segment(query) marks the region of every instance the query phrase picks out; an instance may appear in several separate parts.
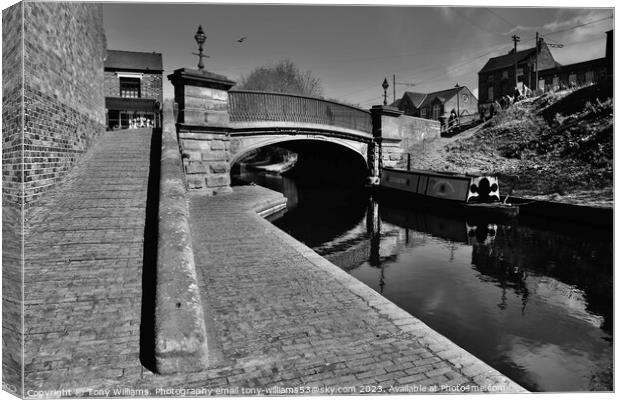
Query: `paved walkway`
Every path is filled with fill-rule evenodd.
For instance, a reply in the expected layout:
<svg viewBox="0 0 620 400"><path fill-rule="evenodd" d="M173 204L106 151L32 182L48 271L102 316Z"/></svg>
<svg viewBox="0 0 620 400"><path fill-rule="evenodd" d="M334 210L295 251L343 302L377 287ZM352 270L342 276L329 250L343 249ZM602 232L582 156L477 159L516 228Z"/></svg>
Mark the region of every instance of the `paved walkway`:
<svg viewBox="0 0 620 400"><path fill-rule="evenodd" d="M256 214L255 210L263 208L281 194L256 186L238 187L232 195L209 197L197 195L190 196L190 210L194 250L207 324L213 326L209 344L219 364L232 369L226 378L228 385L265 388L275 385L283 387L314 386L355 387L358 394L367 386L371 390L400 388L404 390L460 390L464 388L512 392L523 390L511 381L455 345L372 290Z"/></svg>
<svg viewBox="0 0 620 400"><path fill-rule="evenodd" d="M312 387L357 392L396 389L418 391L475 389L515 392L523 389L482 363L256 214L256 210L283 201L280 194L255 186L237 188L233 194L212 197L189 195L189 202L196 263L209 338L210 368L198 373L161 376L152 373L140 363L140 332L142 297L143 245L151 131L108 132L63 184L30 214L26 245L25 296L25 390L43 390L48 397L98 395L187 395L268 393L304 393Z"/></svg>
<svg viewBox="0 0 620 400"><path fill-rule="evenodd" d="M105 133L69 176L29 214L25 246L25 390L39 388L57 389L83 383L94 384L139 378L144 370L138 361L144 227L152 130L140 129Z"/></svg>

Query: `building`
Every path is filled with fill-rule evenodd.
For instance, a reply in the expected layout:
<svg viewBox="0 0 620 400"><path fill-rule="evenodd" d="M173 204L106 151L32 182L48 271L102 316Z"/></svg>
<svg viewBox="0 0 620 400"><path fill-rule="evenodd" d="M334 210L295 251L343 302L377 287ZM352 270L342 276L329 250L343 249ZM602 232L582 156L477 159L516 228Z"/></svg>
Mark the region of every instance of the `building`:
<svg viewBox="0 0 620 400"><path fill-rule="evenodd" d="M595 83L600 81L606 77L613 74L613 30L606 31L606 50L605 57L566 65L556 65L555 67L539 71L539 89L545 91L557 90L566 87L573 87L586 85Z"/></svg>
<svg viewBox="0 0 620 400"><path fill-rule="evenodd" d="M429 93L405 92L402 98L393 103L392 106L397 108L407 115L440 121L444 125L450 118L450 116L453 112L455 117L459 115L462 123L467 122L476 117L478 110L478 100L468 88L464 86L459 86L457 95L457 87Z"/></svg>
<svg viewBox="0 0 620 400"><path fill-rule="evenodd" d="M489 59L478 74L479 102L482 105L486 105L506 95L513 96L515 89L515 73L517 77L518 86L521 91L524 85L529 88L534 87L535 75L535 67L537 60L536 51L536 47L528 49L514 52L514 49L507 54ZM538 64L541 70L552 69L559 65L554 59L546 43L541 41L538 57ZM515 72L515 63L517 67Z"/></svg>
<svg viewBox="0 0 620 400"><path fill-rule="evenodd" d="M546 43L541 38L537 57L536 47L516 52L512 51L505 55L489 59L478 74L479 80L479 103L482 109L486 108L494 101L506 95L513 96L515 89L515 63L516 61L517 87L522 91L524 85L528 88L543 91L557 90L566 87L580 86L594 83L613 73L613 30L607 32L606 56L602 58L566 65L562 65L555 61ZM538 85L535 84L536 78L536 65L538 61Z"/></svg>
<svg viewBox="0 0 620 400"><path fill-rule="evenodd" d="M104 66L106 117L107 129L122 129L140 127L149 127L158 125L158 113L162 100L162 89L163 66L161 53L154 53L113 50L108 50Z"/></svg>

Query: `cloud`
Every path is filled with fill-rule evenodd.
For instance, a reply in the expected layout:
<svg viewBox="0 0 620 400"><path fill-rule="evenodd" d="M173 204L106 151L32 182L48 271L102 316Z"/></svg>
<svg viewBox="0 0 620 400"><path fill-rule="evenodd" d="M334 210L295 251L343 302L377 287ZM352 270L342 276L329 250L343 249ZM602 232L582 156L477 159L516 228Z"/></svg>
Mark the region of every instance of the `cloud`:
<svg viewBox="0 0 620 400"><path fill-rule="evenodd" d="M439 11L443 18L449 20L447 21L451 21L453 20L455 15L454 12L451 7L441 7L440 6Z"/></svg>
<svg viewBox="0 0 620 400"><path fill-rule="evenodd" d="M610 10L591 10L580 10L582 14L574 15L575 10L560 10L557 15L554 21L548 22L541 26L529 25L519 25L507 31L506 35L523 32L532 33L538 31L542 34L562 36L562 38L567 37L573 40L578 39L582 39L586 36L597 32L601 33L601 25L604 22L591 24L573 29L572 28L579 25L589 23L610 16ZM554 32L566 30L566 32L561 32L554 34ZM572 15L568 15L569 11Z"/></svg>

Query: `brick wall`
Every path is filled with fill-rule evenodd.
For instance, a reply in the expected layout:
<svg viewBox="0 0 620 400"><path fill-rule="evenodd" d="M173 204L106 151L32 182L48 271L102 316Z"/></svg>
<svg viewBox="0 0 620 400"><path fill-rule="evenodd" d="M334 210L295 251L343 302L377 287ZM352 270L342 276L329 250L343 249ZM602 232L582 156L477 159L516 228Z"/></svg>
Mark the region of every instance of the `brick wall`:
<svg viewBox="0 0 620 400"><path fill-rule="evenodd" d="M41 195L59 182L104 129L103 62L106 46L103 24L103 10L101 4L85 3L21 2L3 11L3 80L3 131L2 197L3 213L2 224L3 266L2 326L3 332L3 389L20 395L23 366L22 354L23 332L21 317L23 297L22 289L23 207L31 207Z"/></svg>
<svg viewBox="0 0 620 400"><path fill-rule="evenodd" d="M163 102L162 93L162 74L144 74L142 79L141 88L141 97L146 98L155 99L161 103Z"/></svg>
<svg viewBox="0 0 620 400"><path fill-rule="evenodd" d="M154 99L161 103L163 102L162 83L162 74L143 73L141 84L141 98ZM120 88L119 79L116 71L105 71L104 75L105 83L105 97L120 97Z"/></svg>
<svg viewBox="0 0 620 400"><path fill-rule="evenodd" d="M116 72L110 71L104 71L104 89L105 97L120 97L120 90L119 79L116 74Z"/></svg>
<svg viewBox="0 0 620 400"><path fill-rule="evenodd" d="M2 48L3 52L2 67L3 102L2 117L2 159L2 276L2 343L3 347L2 362L2 373L3 389L20 396L22 392L21 379L23 368L22 352L23 336L21 313L23 300L22 289L22 245L21 234L23 223L20 199L22 175L22 51L21 45L23 36L22 13L23 4L19 3L4 10L2 14Z"/></svg>
<svg viewBox="0 0 620 400"><path fill-rule="evenodd" d="M23 36L22 15L22 4L19 3L3 11L2 18L3 25L2 32L2 48L3 52L2 69L3 106L2 113L3 126L2 131L2 156L3 160L2 167L2 197L3 207L10 206L20 208L20 194L22 178L22 123L22 40Z"/></svg>
<svg viewBox="0 0 620 400"><path fill-rule="evenodd" d="M24 205L29 206L44 193L60 181L104 129L105 122L103 84L103 60L105 55L106 43L103 28L103 12L101 4L83 3L39 3L29 2L24 4L24 106L25 110L24 133Z"/></svg>

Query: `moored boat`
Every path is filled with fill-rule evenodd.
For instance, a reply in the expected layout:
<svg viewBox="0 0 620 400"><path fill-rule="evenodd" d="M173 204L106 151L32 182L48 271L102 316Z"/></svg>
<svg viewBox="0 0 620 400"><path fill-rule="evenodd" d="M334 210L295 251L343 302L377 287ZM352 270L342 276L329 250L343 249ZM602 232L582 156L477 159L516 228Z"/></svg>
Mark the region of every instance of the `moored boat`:
<svg viewBox="0 0 620 400"><path fill-rule="evenodd" d="M380 185L382 189L394 190L410 194L422 200L427 200L440 205L456 205L462 208L465 212L470 213L490 215L505 217L516 217L519 213L519 205L509 204L500 201L499 182L497 177L492 176L463 174L418 170L402 170L390 168L383 168L381 172Z"/></svg>

